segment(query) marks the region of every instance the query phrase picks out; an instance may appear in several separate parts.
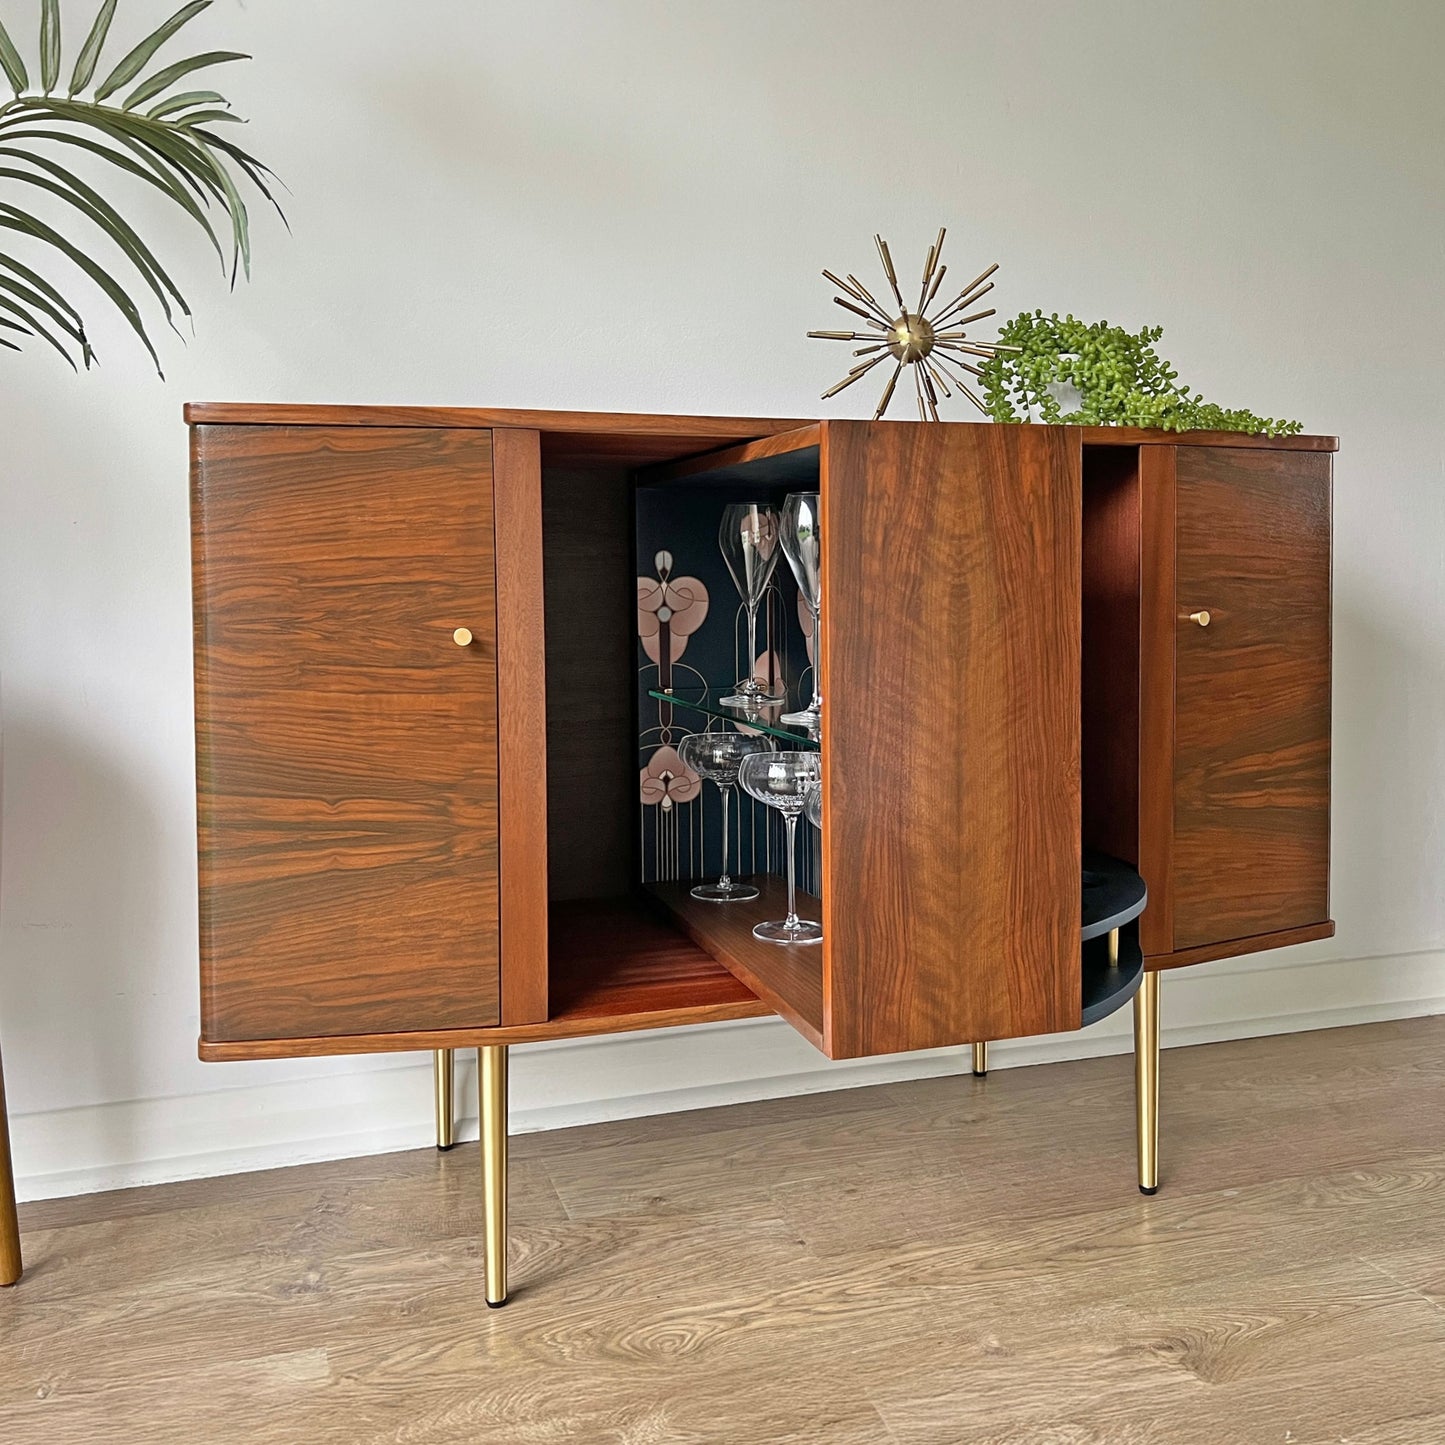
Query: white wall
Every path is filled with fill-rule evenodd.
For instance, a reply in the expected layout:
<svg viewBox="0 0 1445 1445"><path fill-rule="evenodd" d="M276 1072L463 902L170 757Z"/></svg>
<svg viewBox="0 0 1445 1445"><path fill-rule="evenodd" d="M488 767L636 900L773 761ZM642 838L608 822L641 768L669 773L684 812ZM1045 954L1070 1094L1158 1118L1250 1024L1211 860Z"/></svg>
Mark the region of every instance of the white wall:
<svg viewBox="0 0 1445 1445"><path fill-rule="evenodd" d="M176 245L199 317L195 340L167 345L164 385L116 327L101 327L102 369L76 379L42 351L0 359L0 630L4 750L0 1011L21 1189L34 1195L427 1141L425 1057L218 1066L197 1063L185 399L390 402L710 412L866 415L869 397L816 398L839 371L838 354L803 333L834 323L821 265L873 273L871 234L880 227L911 269L943 222L958 271L1000 259L999 304L1166 326L1164 350L1205 393L1343 436L1337 470L1335 940L1166 982L1171 1042L1445 1009L1445 899L1440 866L1445 775L1445 430L1442 420L1445 9L1430 0L1112 0L1108 3L818 0L224 1L193 26L195 45L253 52L225 83L252 121L248 140L288 181L293 238L257 211L256 280L229 297L190 237ZM514 1099L523 1127L960 1065L947 1053L847 1071L820 1062L772 1021L703 1032L519 1051ZM1123 1018L1089 1034L998 1050L1003 1062L1124 1046ZM172 0L127 0L126 33L172 10ZM0 0L12 31L33 31L34 0ZM93 7L66 1L69 30L81 31Z"/></svg>

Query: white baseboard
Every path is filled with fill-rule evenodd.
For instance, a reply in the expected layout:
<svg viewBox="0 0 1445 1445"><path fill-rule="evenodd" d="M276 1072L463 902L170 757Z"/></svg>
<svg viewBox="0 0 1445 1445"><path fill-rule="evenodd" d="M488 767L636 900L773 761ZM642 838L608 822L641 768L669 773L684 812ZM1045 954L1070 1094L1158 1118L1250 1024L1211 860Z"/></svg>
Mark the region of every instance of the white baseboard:
<svg viewBox="0 0 1445 1445"><path fill-rule="evenodd" d="M430 1057L410 1054L355 1059L343 1073L331 1061L318 1076L275 1083L11 1116L19 1197L36 1199L421 1147L432 1141ZM528 1046L512 1051L512 1129L523 1132L959 1072L969 1068L967 1050L951 1049L836 1063L826 1061L780 1020L765 1019ZM1362 960L1312 962L1293 951L1169 973L1162 992L1165 1047L1445 1013L1445 951L1431 951ZM998 1043L991 1050L990 1066L1003 1068L1125 1052L1131 1047L1131 1013L1126 1009L1085 1031ZM459 1138L477 1137L475 1070L468 1055L459 1055Z"/></svg>

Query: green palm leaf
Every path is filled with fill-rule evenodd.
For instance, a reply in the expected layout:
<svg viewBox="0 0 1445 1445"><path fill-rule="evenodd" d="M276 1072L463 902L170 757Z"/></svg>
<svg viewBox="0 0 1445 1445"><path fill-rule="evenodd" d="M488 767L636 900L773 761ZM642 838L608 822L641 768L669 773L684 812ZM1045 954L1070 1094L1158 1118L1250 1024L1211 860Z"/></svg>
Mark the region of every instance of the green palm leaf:
<svg viewBox="0 0 1445 1445"><path fill-rule="evenodd" d="M163 45L214 0L191 0L126 53L94 89L93 99L78 99L97 73L119 0L102 0L72 70L67 94L56 95L62 63L60 0L40 0L38 89L32 89L26 62L0 24L0 68L15 97L0 104L0 332L0 346L15 351L27 340L44 341L74 365L90 365L94 357L80 313L61 290L65 278L47 276L57 263L67 272L77 271L100 290L135 333L160 373L160 361L135 291L174 328L175 311L189 317L190 308L166 268L102 182L83 179L54 153L68 149L102 161L113 174L140 181L169 198L202 232L232 275L251 272L250 220L241 186L250 186L281 212L271 188L275 175L250 153L216 133L214 126L243 122L216 90L175 91L178 82L200 70L248 57L236 51L206 51L144 73ZM53 220L17 203L26 192L59 212ZM6 236L37 253L31 266L3 249ZM99 261L92 242L103 237L116 261ZM212 216L230 229L228 260ZM135 83L123 104L108 99L131 81Z"/></svg>
<svg viewBox="0 0 1445 1445"><path fill-rule="evenodd" d="M148 119L159 119L196 105L207 104L228 105L224 97L217 92L201 90L184 92L168 98L146 113Z"/></svg>
<svg viewBox="0 0 1445 1445"><path fill-rule="evenodd" d="M103 290L132 328L150 355L159 373L163 376L158 356L147 332L139 308L107 271L45 222L6 203L0 203L0 227L37 238L59 249L98 286Z"/></svg>
<svg viewBox="0 0 1445 1445"><path fill-rule="evenodd" d="M0 24L0 66L5 72L11 86L17 95L28 86L28 73L21 57L1 21Z"/></svg>
<svg viewBox="0 0 1445 1445"><path fill-rule="evenodd" d="M41 320L19 302L0 291L0 312L10 312L10 319L4 319L5 325L25 335L39 337L55 348L74 370L78 370L75 360L66 344ZM8 349L21 350L20 345L11 343ZM4 286L4 278L0 278L0 286Z"/></svg>
<svg viewBox="0 0 1445 1445"><path fill-rule="evenodd" d="M191 312L183 297L148 247L121 214L90 186L65 169L43 157L24 155L25 160L49 172L50 176L37 176L15 168L0 165L0 178L31 184L56 196L105 230L133 263L159 301L168 322L173 320L169 300L173 299L187 316ZM16 154L13 148L0 146L0 155Z"/></svg>
<svg viewBox="0 0 1445 1445"><path fill-rule="evenodd" d="M59 0L42 0L40 36L42 88L47 95L54 89L59 75L61 48L61 36Z"/></svg>
<svg viewBox="0 0 1445 1445"><path fill-rule="evenodd" d="M165 41L198 14L210 6L213 0L192 0L126 55L110 74L96 89L96 100L101 101L134 78Z"/></svg>
<svg viewBox="0 0 1445 1445"><path fill-rule="evenodd" d="M71 333L79 339L83 339L83 324L80 314L51 283L33 269L13 258L0 255L0 265L26 280L45 296L60 311L51 313L61 322L76 329Z"/></svg>
<svg viewBox="0 0 1445 1445"><path fill-rule="evenodd" d="M68 93L73 96L83 89L90 81L107 37L116 6L117 0L104 0L80 53L73 72Z"/></svg>
<svg viewBox="0 0 1445 1445"><path fill-rule="evenodd" d="M221 245L208 216L196 203L189 192L166 173L155 168L155 163L143 166L124 153L102 145L86 136L68 133L61 130L19 130L4 132L9 140L38 139L82 148L102 157L108 162L155 187L185 209L205 232L224 269L225 260Z"/></svg>
<svg viewBox="0 0 1445 1445"><path fill-rule="evenodd" d="M36 284L29 287L14 277L0 274L0 310L8 311L31 334L39 336L55 346L75 370L75 364L69 348L42 319L41 315L50 317L61 331L69 335L81 349L82 358L88 367L92 355L82 325L62 298L58 306L39 290L53 291L38 275L24 267L16 267L18 271Z"/></svg>
<svg viewBox="0 0 1445 1445"><path fill-rule="evenodd" d="M156 73L135 90L125 101L123 109L129 111L164 91L183 76L203 68L232 61L251 59L249 55L237 52L207 52L176 63Z"/></svg>

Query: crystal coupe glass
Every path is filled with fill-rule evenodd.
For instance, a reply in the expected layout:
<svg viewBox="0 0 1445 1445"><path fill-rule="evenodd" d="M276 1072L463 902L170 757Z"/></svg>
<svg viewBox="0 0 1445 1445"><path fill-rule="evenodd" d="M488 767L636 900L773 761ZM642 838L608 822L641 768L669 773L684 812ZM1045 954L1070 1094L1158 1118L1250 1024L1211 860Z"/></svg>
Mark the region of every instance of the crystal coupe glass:
<svg viewBox="0 0 1445 1445"><path fill-rule="evenodd" d="M731 504L724 509L719 531L719 547L747 611L748 650L745 677L739 681L733 693L721 700L724 705L751 707L781 700L781 695L772 691L753 676L757 657L757 613L777 564L779 518L775 507L759 504Z"/></svg>
<svg viewBox="0 0 1445 1445"><path fill-rule="evenodd" d="M816 730L820 724L822 704L819 688L821 640L820 623L820 576L821 560L820 497L818 493L793 493L786 496L781 515L781 538L782 546L804 601L811 611L813 623L813 682L812 701L806 709L782 715L781 722Z"/></svg>
<svg viewBox="0 0 1445 1445"><path fill-rule="evenodd" d="M679 754L686 767L718 786L722 801L722 874L716 883L700 884L690 889L693 898L722 903L742 901L759 897L759 890L751 885L738 883L729 876L730 802L737 783L740 765L749 757L772 749L772 741L763 735L734 732L703 732L684 737L679 748Z"/></svg>
<svg viewBox="0 0 1445 1445"><path fill-rule="evenodd" d="M798 819L805 807L809 791L821 781L821 759L817 752L781 751L757 754L744 759L738 778L749 795L783 814L786 830L788 909L786 920L758 923L753 930L754 936L765 941L779 943L810 944L820 942L823 935L820 923L799 918L796 911L796 879L795 838Z"/></svg>

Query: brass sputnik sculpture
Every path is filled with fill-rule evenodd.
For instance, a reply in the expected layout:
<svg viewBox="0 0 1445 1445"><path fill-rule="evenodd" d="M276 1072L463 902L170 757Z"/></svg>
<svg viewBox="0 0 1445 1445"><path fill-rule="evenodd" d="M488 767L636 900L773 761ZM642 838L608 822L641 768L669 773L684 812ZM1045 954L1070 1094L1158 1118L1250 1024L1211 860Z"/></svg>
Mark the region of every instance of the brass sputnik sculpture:
<svg viewBox="0 0 1445 1445"><path fill-rule="evenodd" d="M809 331L811 338L869 343L855 349L853 355L868 358L854 366L844 378L821 395L829 399L890 358L896 362L873 419L884 416L904 366L912 366L921 420L938 420L938 391L951 398L950 383L987 416L985 404L955 368L979 378L981 370L963 357L987 357L1019 348L970 339L963 328L995 314L995 308L962 314L995 286L988 278L999 268L995 262L932 316L928 315L948 267L939 262L946 232L942 228L925 261L919 303L911 312L904 301L887 243L875 234L879 255L900 314L894 319L852 273L843 280L826 268L821 274L846 295L833 297L837 305L863 318L873 331Z"/></svg>

